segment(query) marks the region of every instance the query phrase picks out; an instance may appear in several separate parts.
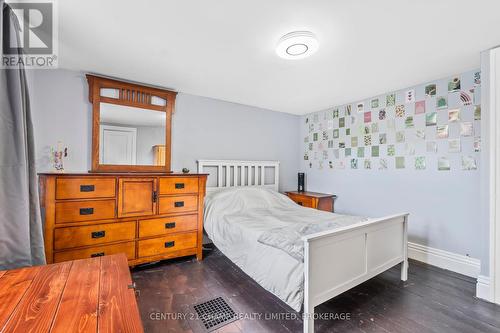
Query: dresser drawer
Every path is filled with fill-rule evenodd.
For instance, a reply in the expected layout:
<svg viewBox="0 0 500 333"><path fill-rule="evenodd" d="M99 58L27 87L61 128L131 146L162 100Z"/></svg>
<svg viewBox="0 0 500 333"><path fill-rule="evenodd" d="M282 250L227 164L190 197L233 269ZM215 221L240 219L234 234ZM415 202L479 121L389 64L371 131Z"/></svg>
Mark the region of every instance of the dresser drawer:
<svg viewBox="0 0 500 333"><path fill-rule="evenodd" d="M173 213L193 211L197 210L198 201L198 197L195 195L185 195L181 196L177 196L159 197L159 214Z"/></svg>
<svg viewBox="0 0 500 333"><path fill-rule="evenodd" d="M166 195L173 194L177 194L198 193L198 178L194 177L175 177L177 178L169 177L160 178L160 183L159 190L161 195L168 194Z"/></svg>
<svg viewBox="0 0 500 333"><path fill-rule="evenodd" d="M135 237L136 222L132 221L133 222L119 222L87 226L56 228L54 231L54 247L56 250L63 249L107 243L117 241L133 240Z"/></svg>
<svg viewBox="0 0 500 333"><path fill-rule="evenodd" d="M145 257L163 254L176 251L185 249L194 248L197 246L197 232L193 232L189 233L173 234L168 236L157 238L145 240L140 240L138 243L138 257Z"/></svg>
<svg viewBox="0 0 500 333"><path fill-rule="evenodd" d="M114 198L109 200L96 200L82 201L60 202L55 203L56 209L55 223L63 223L84 221L106 219L110 219L115 217L115 202Z"/></svg>
<svg viewBox="0 0 500 333"><path fill-rule="evenodd" d="M169 217L165 217L153 219L141 220L139 222L139 237L159 236L179 232L195 230L197 229L198 215L194 214L192 215L184 215Z"/></svg>
<svg viewBox="0 0 500 333"><path fill-rule="evenodd" d="M115 197L116 182L115 178L56 178L56 200L73 199L81 199L102 198Z"/></svg>
<svg viewBox="0 0 500 333"><path fill-rule="evenodd" d="M289 194L288 196L295 202L300 205L306 207L314 208L314 206L313 199L310 197L298 195Z"/></svg>
<svg viewBox="0 0 500 333"><path fill-rule="evenodd" d="M127 242L118 244L97 246L84 249L64 251L62 252L56 252L54 255L54 262L59 262L80 259L92 258L95 257L114 254L123 253L126 255L128 260L132 260L135 259L135 242Z"/></svg>

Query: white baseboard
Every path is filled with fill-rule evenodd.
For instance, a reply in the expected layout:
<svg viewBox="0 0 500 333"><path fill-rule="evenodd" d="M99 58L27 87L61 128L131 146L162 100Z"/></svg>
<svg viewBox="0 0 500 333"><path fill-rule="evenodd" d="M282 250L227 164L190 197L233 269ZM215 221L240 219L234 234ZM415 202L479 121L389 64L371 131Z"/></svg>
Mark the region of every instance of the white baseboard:
<svg viewBox="0 0 500 333"><path fill-rule="evenodd" d="M479 275L477 279L476 290L476 297L486 300L491 302L490 283L490 278L486 276L480 275Z"/></svg>
<svg viewBox="0 0 500 333"><path fill-rule="evenodd" d="M408 257L412 259L445 269L474 278L478 278L480 271L480 260L466 256L457 254L434 248L410 242L408 242Z"/></svg>

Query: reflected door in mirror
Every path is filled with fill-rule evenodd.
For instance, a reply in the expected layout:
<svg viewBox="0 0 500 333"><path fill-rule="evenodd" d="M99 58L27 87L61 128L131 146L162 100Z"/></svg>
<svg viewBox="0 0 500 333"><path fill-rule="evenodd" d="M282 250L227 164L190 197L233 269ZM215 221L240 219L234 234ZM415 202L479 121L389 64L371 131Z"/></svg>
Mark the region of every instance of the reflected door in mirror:
<svg viewBox="0 0 500 333"><path fill-rule="evenodd" d="M122 165L136 165L136 151L137 147L136 143L137 135L137 131L135 128L105 125L100 125L100 146L101 150L100 154L101 164Z"/></svg>
<svg viewBox="0 0 500 333"><path fill-rule="evenodd" d="M129 165L158 166L165 165L165 158L159 158L158 147L165 146L166 134L166 112L100 102L100 163L106 165Z"/></svg>

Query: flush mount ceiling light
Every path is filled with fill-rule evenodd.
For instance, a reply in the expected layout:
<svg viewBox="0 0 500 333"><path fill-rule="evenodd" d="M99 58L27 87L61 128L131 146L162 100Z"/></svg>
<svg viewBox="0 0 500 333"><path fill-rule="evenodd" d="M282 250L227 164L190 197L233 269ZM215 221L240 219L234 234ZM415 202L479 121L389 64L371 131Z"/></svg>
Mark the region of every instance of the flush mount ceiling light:
<svg viewBox="0 0 500 333"><path fill-rule="evenodd" d="M312 32L306 31L296 31L287 34L280 38L277 45L276 50L277 55L285 59L302 59L307 57L311 55L317 51L318 47L318 42L315 36Z"/></svg>

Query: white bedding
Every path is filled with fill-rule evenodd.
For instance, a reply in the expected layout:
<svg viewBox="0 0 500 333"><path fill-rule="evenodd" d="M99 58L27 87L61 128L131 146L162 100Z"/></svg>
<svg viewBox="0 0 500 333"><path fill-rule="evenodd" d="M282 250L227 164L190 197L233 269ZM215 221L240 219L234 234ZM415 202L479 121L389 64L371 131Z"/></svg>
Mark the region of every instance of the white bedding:
<svg viewBox="0 0 500 333"><path fill-rule="evenodd" d="M286 196L275 191L263 188L243 187L225 189L209 193L205 200L204 226L208 235L220 251L263 287L281 299L296 311L300 311L303 301L303 263L281 249L263 244L258 241L262 235L277 228L295 228L299 225L310 224L331 224L335 221L343 221L342 224L359 222L366 219L361 217L346 219L345 215L334 214L300 206L295 203Z"/></svg>

